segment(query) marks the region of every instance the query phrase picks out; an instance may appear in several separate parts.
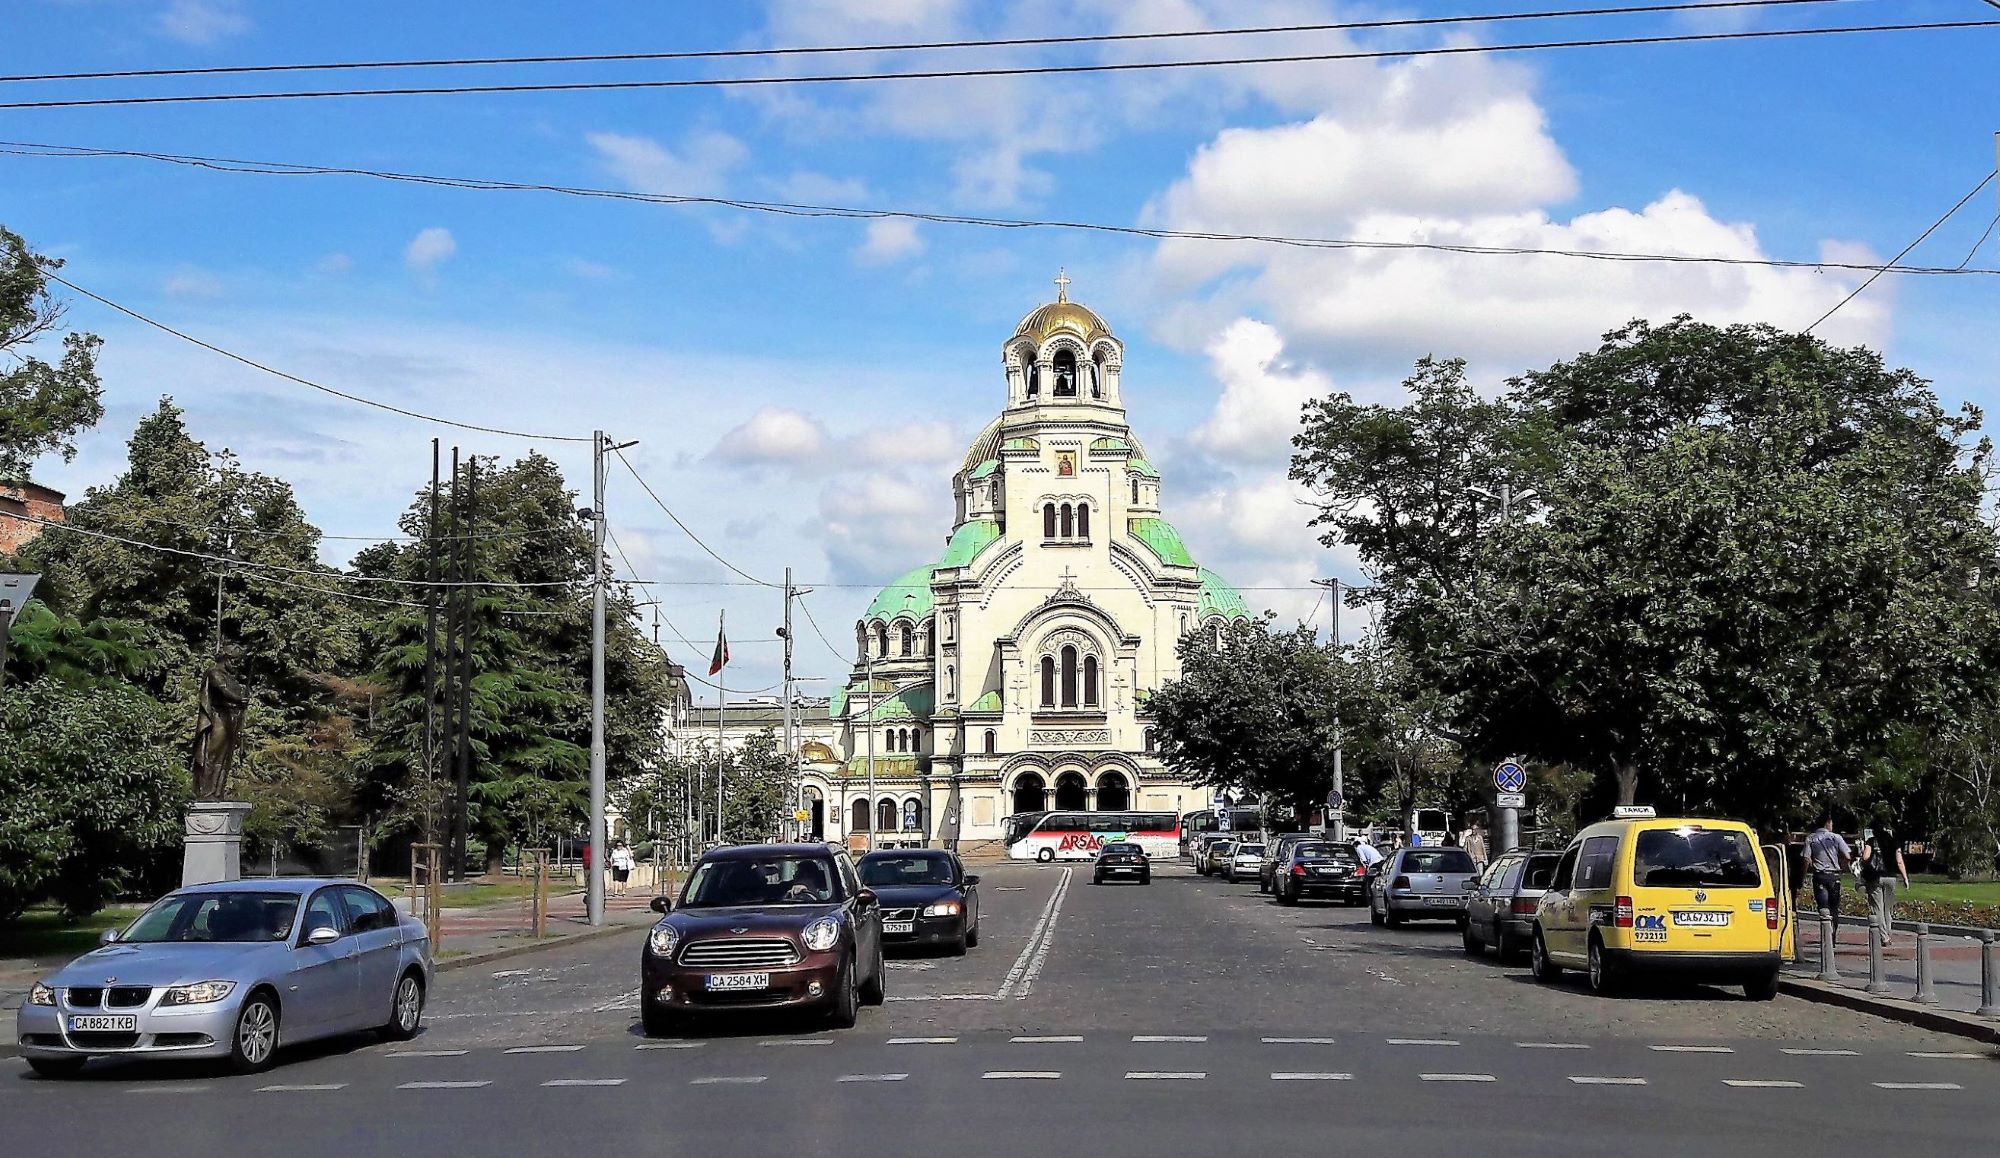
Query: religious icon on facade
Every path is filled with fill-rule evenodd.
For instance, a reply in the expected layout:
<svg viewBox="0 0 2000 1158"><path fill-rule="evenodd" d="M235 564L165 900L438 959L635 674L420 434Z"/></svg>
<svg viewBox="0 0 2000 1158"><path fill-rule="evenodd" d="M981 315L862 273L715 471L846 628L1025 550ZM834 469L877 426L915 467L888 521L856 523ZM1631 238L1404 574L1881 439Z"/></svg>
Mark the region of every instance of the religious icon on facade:
<svg viewBox="0 0 2000 1158"><path fill-rule="evenodd" d="M1065 451L1057 453L1057 473L1059 477L1074 477L1076 473L1076 456L1074 452Z"/></svg>

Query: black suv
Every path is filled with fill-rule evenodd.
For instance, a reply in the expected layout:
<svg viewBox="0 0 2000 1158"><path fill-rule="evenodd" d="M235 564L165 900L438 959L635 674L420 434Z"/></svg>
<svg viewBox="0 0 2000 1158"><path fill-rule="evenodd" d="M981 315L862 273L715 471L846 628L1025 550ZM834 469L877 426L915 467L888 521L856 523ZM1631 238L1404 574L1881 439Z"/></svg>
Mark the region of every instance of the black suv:
<svg viewBox="0 0 2000 1158"><path fill-rule="evenodd" d="M875 893L862 885L847 851L823 844L725 846L705 853L690 872L676 904L651 930L641 954L641 1023L649 1037L674 1033L685 1017L799 1008L821 1011L835 1028L852 1027L861 1004L878 1004L885 998L881 908Z"/></svg>

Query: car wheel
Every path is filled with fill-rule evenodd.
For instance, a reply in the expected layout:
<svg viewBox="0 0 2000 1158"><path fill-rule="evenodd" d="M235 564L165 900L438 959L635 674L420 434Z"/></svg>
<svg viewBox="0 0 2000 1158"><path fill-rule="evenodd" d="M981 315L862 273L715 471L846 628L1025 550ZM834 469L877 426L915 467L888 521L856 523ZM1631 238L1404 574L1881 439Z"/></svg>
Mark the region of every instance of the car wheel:
<svg viewBox="0 0 2000 1158"><path fill-rule="evenodd" d="M1055 858L1055 853L1053 849L1045 847L1037 852L1037 861L1041 863L1051 863Z"/></svg>
<svg viewBox="0 0 2000 1158"><path fill-rule="evenodd" d="M680 1019L669 1010L658 1007L654 992L642 992L641 1025L645 1037L654 1038L675 1036L680 1031Z"/></svg>
<svg viewBox="0 0 2000 1158"><path fill-rule="evenodd" d="M976 921L967 932L965 944L969 947L977 947L979 942L980 930Z"/></svg>
<svg viewBox="0 0 2000 1158"><path fill-rule="evenodd" d="M1774 969L1747 981L1744 985L1745 994L1748 999L1754 1001L1773 1001L1778 994L1780 975L1778 970Z"/></svg>
<svg viewBox="0 0 2000 1158"><path fill-rule="evenodd" d="M1531 948L1531 973L1538 982L1547 984L1554 983L1560 979L1562 968L1550 958L1542 935L1538 929L1534 936Z"/></svg>
<svg viewBox="0 0 2000 1158"><path fill-rule="evenodd" d="M1384 925L1384 918L1371 901L1369 905L1369 912L1371 923L1377 927Z"/></svg>
<svg viewBox="0 0 2000 1158"><path fill-rule="evenodd" d="M1469 922L1461 926L1462 944L1464 951L1469 957L1483 957L1484 946Z"/></svg>
<svg viewBox="0 0 2000 1158"><path fill-rule="evenodd" d="M1104 877L1100 874L1093 874L1093 885L1100 886L1104 885Z"/></svg>
<svg viewBox="0 0 2000 1158"><path fill-rule="evenodd" d="M1150 885L1150 873L1148 872L1141 875L1139 882L1142 885Z"/></svg>
<svg viewBox="0 0 2000 1158"><path fill-rule="evenodd" d="M1605 952L1601 939L1594 935L1590 939L1587 952L1588 980L1590 990L1601 996L1616 996L1622 989L1622 980L1615 965Z"/></svg>
<svg viewBox="0 0 2000 1158"><path fill-rule="evenodd" d="M60 1058L43 1058L37 1057L27 1059L30 1068L40 1077L52 1079L65 1079L72 1078L79 1074L87 1059L66 1057Z"/></svg>
<svg viewBox="0 0 2000 1158"><path fill-rule="evenodd" d="M826 1017L830 1027L836 1029L852 1029L858 1021L859 1003L854 967L851 962L844 966L836 983L836 990Z"/></svg>
<svg viewBox="0 0 2000 1158"><path fill-rule="evenodd" d="M416 1036L420 1027L425 997L424 988L417 973L413 971L404 975L399 981L393 998L391 1019L379 1031L384 1038L395 1041L408 1041Z"/></svg>
<svg viewBox="0 0 2000 1158"><path fill-rule="evenodd" d="M878 948L874 968L868 981L860 986L858 996L861 1004L872 1006L880 1006L885 1002L886 966L882 950Z"/></svg>
<svg viewBox="0 0 2000 1158"><path fill-rule="evenodd" d="M1399 928L1404 922L1404 918L1393 909L1386 899L1383 903L1383 923L1390 928Z"/></svg>
<svg viewBox="0 0 2000 1158"><path fill-rule="evenodd" d="M249 1074L263 1071L273 1065L279 1036L279 1015L277 1007L270 997L256 993L246 1000L240 1011L231 1035L229 1066L236 1073Z"/></svg>
<svg viewBox="0 0 2000 1158"><path fill-rule="evenodd" d="M969 947L970 935L969 931L962 930L957 938L947 946L947 951L950 956L957 957L965 956Z"/></svg>

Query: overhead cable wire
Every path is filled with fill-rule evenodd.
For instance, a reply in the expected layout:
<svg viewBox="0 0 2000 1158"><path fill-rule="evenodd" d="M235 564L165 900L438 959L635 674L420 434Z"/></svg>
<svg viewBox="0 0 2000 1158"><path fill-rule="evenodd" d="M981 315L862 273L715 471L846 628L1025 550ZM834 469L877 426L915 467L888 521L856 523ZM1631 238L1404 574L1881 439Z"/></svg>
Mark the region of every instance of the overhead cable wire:
<svg viewBox="0 0 2000 1158"><path fill-rule="evenodd" d="M1891 261L1892 266L1919 246L1984 189L1995 177L1995 171L1988 171L1972 189L1907 245ZM1866 279L1810 325L1802 332L1809 334L1866 290L1880 277L1881 273L1877 272Z"/></svg>
<svg viewBox="0 0 2000 1158"><path fill-rule="evenodd" d="M800 605L815 634L837 661L843 664L847 664L851 662L847 656L834 647L817 623L815 618L805 597L801 595L797 597Z"/></svg>
<svg viewBox="0 0 2000 1158"><path fill-rule="evenodd" d="M484 532L462 535L438 535L434 536L406 535L376 536L315 533L317 541L334 542L404 543L499 540L527 540L568 532L568 526L556 525L528 531ZM298 533L291 531L275 531L243 527L198 526L173 520L138 514L122 513L122 517L136 518L142 521L195 534L223 533L232 536L253 536L263 538L284 538Z"/></svg>
<svg viewBox="0 0 2000 1158"><path fill-rule="evenodd" d="M1076 35L818 46L586 54L353 61L68 72L0 76L0 83L47 82L344 71L777 58L816 55L873 54L921 51L1059 46L1229 38L1255 35L1394 30L1451 25L1479 25L1512 22L1738 9L1754 9L1849 3L1853 0L1698 0L1694 2L1338 22Z"/></svg>
<svg viewBox="0 0 2000 1158"><path fill-rule="evenodd" d="M658 581L643 579L606 521L606 536L625 567L631 582L641 585L654 585ZM782 636L754 637L730 640L731 644L764 644L782 642ZM691 648L701 646L686 638L662 612L661 618L680 641ZM650 605L659 606L661 601L651 601Z"/></svg>
<svg viewBox="0 0 2000 1158"><path fill-rule="evenodd" d="M711 548L685 524L659 496L645 479L629 461L620 448L612 447L613 452L645 492L664 513L703 551L731 572L754 585L775 589L783 586L758 578L732 563Z"/></svg>
<svg viewBox="0 0 2000 1158"><path fill-rule="evenodd" d="M248 367L341 399L414 419L460 429L537 441L566 442L589 442L590 436L571 436L526 432L465 422L424 413L337 389L270 366L193 336L85 288L45 267L39 271L41 275L111 309L181 340Z"/></svg>
<svg viewBox="0 0 2000 1158"><path fill-rule="evenodd" d="M1449 45L1418 48L1186 59L822 74L703 77L618 81L593 81L187 94L0 102L3 110L162 105L371 97L733 88L920 80L1122 73L1239 66L1425 58L1570 49L1770 40L1774 39L2000 27L2000 19L1926 22L1594 38L1488 45Z"/></svg>
<svg viewBox="0 0 2000 1158"><path fill-rule="evenodd" d="M703 195L661 194L602 188L435 175L410 172L0 140L0 154L35 157L136 159L242 175L291 176L346 176L485 192L531 192L672 206L710 206L777 216L863 220L901 219L927 224L1014 230L1054 229L1163 240L1234 242L1308 249L1374 251L1416 251L1479 256L1542 256L1620 263L1708 264L1729 266L1914 275L2000 275L2000 269L1909 266L1877 263L1543 247L1496 246L1427 241L1313 237L1162 228L1075 220L991 217L900 209L763 201Z"/></svg>

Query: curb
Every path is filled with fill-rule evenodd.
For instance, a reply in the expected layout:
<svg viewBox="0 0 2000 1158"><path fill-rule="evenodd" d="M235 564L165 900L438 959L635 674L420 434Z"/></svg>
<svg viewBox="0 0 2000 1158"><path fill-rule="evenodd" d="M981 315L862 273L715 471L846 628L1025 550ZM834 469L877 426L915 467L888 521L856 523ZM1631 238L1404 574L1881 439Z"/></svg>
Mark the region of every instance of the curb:
<svg viewBox="0 0 2000 1158"><path fill-rule="evenodd" d="M1781 976L1778 987L1781 993L1815 1003L1836 1006L1927 1030L1970 1039L1987 1045L2000 1045L2000 1024L1967 1013L1867 994L1852 988L1800 977Z"/></svg>
<svg viewBox="0 0 2000 1158"><path fill-rule="evenodd" d="M461 956L434 963L433 971L439 973L453 971L566 945L596 941L627 933L643 932L649 928L652 922L616 925L575 934Z"/></svg>

